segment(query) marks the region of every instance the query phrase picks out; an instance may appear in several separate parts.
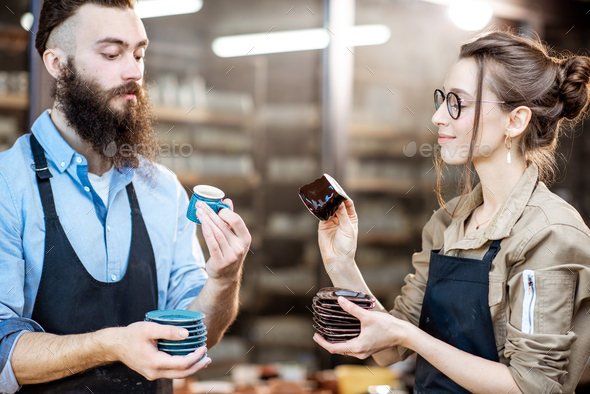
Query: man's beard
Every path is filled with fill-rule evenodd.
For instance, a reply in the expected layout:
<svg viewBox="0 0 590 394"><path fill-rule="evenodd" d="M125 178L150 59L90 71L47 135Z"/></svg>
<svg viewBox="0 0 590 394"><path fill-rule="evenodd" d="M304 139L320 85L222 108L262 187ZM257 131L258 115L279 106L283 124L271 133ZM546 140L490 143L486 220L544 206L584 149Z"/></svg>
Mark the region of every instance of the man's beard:
<svg viewBox="0 0 590 394"><path fill-rule="evenodd" d="M91 148L119 170L126 168L140 169L147 178L151 178L153 168L151 164L155 161L159 148L155 132L152 127L153 115L145 87L135 82L131 82L112 89L103 89L93 80L85 80L76 69L73 59L69 58L64 72L60 77L59 83L51 94L56 101L57 109L63 113L66 121ZM112 100L122 94L132 93L136 95L136 101L125 100L124 108L118 109L111 104Z"/></svg>

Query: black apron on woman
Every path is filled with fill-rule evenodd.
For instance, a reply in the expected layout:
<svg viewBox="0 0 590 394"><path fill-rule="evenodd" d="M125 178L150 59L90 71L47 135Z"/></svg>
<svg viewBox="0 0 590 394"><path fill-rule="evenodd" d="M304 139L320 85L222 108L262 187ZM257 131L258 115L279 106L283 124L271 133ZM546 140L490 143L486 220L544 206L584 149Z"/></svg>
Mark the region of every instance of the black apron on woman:
<svg viewBox="0 0 590 394"><path fill-rule="evenodd" d="M107 327L124 326L143 320L146 312L157 309L158 292L155 260L151 243L142 216L132 183L126 186L132 217L132 233L128 265L125 275L117 282L101 282L91 276L78 258L65 233L56 212L50 180L52 176L48 169L45 154L35 137L30 135L38 186L44 211L46 231L45 240L45 255L41 279L31 318L39 323L48 333L63 335L87 333ZM167 394L173 392L171 380L162 379L151 382L122 363L118 362L109 365L93 368L85 372L47 383L24 386L19 392L30 393L83 393L87 394L128 393Z"/></svg>
<svg viewBox="0 0 590 394"><path fill-rule="evenodd" d="M429 271L419 324L419 328L432 336L445 342L463 351L492 361L499 362L488 299L489 283L489 273L492 261L500 249L500 240L494 240L482 260L440 255L440 249L431 251ZM433 366L418 354L416 368L416 380L414 390L414 394L437 393L470 393Z"/></svg>

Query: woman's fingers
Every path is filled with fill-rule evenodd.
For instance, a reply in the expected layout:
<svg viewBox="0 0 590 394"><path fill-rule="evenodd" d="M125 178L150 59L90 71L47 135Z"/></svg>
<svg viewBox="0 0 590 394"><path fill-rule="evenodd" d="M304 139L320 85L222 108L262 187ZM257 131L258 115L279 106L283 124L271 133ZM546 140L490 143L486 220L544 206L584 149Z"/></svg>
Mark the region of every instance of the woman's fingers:
<svg viewBox="0 0 590 394"><path fill-rule="evenodd" d="M325 349L332 354L342 354L346 352L347 351L346 342L335 343L331 343L324 339L320 334L316 333L315 333L313 337L314 341L315 341L321 346Z"/></svg>
<svg viewBox="0 0 590 394"><path fill-rule="evenodd" d="M344 203L347 213L350 217L355 217L356 215L354 204L353 200L349 199L348 199L344 201Z"/></svg>
<svg viewBox="0 0 590 394"><path fill-rule="evenodd" d="M336 216L339 223L342 228L345 232L349 234L353 234L353 228L351 220L347 211L347 207L346 209L345 204L344 202L340 204L340 205L336 212Z"/></svg>
<svg viewBox="0 0 590 394"><path fill-rule="evenodd" d="M314 341L325 349L332 354L338 354L355 357L360 359L364 359L368 357L367 353L355 351L356 347L356 338L345 342L331 343L326 340L320 335L317 332L313 337Z"/></svg>
<svg viewBox="0 0 590 394"><path fill-rule="evenodd" d="M343 309L345 311L349 313L360 320L362 324L364 318L367 316L366 313L372 313L349 301L345 297L339 296L338 298L338 302Z"/></svg>

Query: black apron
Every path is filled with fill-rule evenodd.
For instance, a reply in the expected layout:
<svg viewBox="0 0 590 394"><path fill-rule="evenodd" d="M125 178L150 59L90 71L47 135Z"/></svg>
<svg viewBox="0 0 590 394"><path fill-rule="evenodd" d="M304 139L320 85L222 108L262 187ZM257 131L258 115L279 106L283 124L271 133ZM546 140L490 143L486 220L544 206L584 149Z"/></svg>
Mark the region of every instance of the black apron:
<svg viewBox="0 0 590 394"><path fill-rule="evenodd" d="M157 309L158 292L155 260L151 243L142 216L132 183L126 186L132 217L132 233L128 265L125 275L117 282L102 282L93 278L84 267L67 238L56 212L50 180L52 175L47 168L47 163L43 149L32 134L31 141L39 190L45 217L45 255L42 274L32 316L48 333L63 335L86 333L107 327L124 326L143 320L146 312ZM118 361L109 365L93 368L85 372L48 383L24 386L19 392L32 393L92 393L96 394L119 393L172 393L172 381L165 379L150 381Z"/></svg>
<svg viewBox="0 0 590 394"><path fill-rule="evenodd" d="M499 362L488 299L489 283L489 273L492 261L500 249L500 240L494 240L482 260L441 255L439 250L431 250L428 279L418 327L432 336L445 342L463 351L492 361ZM416 380L414 390L414 394L437 393L470 393L433 366L418 354L416 368Z"/></svg>

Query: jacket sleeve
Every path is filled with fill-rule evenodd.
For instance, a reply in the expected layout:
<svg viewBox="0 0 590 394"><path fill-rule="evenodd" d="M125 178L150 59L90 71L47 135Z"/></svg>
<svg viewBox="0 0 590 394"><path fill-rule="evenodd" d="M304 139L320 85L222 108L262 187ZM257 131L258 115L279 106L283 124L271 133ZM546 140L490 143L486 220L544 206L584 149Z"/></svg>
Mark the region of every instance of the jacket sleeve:
<svg viewBox="0 0 590 394"><path fill-rule="evenodd" d="M434 213L423 229L422 234L422 251L412 254L412 264L416 272L408 274L405 278L405 284L401 290L401 295L396 298L394 308L389 312L394 316L418 326L428 277L430 257L431 250L442 248L444 239L444 231L450 223L450 217L442 208ZM414 352L402 347L398 347L398 353L403 360Z"/></svg>
<svg viewBox="0 0 590 394"><path fill-rule="evenodd" d="M574 316L577 312L586 313L580 309L581 302L590 296L590 240L587 232L570 225L552 224L539 230L523 241L507 284L509 301L511 306L507 322L507 338L505 344L505 356L509 361L509 369L522 393L561 393L565 379L572 345L578 338L578 334L586 336L588 331L582 327L576 327L572 324Z"/></svg>

